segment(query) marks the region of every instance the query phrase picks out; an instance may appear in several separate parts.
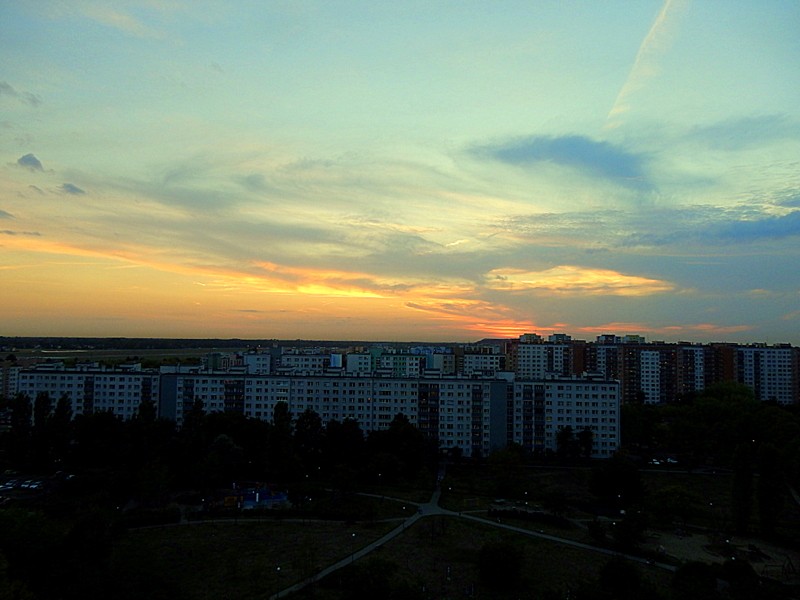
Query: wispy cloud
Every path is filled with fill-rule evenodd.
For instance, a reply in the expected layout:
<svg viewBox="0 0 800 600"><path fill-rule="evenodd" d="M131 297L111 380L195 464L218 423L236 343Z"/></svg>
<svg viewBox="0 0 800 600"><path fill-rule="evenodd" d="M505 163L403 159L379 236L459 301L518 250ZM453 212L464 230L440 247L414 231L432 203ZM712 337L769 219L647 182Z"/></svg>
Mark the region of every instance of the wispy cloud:
<svg viewBox="0 0 800 600"><path fill-rule="evenodd" d="M789 139L800 140L800 123L794 121L784 114L765 115L730 119L709 125L696 127L689 133L689 137L703 142L713 149L732 151L739 150L777 140L784 140Z"/></svg>
<svg viewBox="0 0 800 600"><path fill-rule="evenodd" d="M512 165L523 167L543 163L551 163L581 170L591 175L605 178L630 187L650 187L645 174L645 157L605 141L597 141L582 135L566 135L562 136L531 136L473 148L473 154L480 157L486 157Z"/></svg>
<svg viewBox="0 0 800 600"><path fill-rule="evenodd" d="M40 105L42 101L39 95L28 92L18 90L5 81L0 81L0 97L5 96L16 99L18 101L33 107L36 107Z"/></svg>
<svg viewBox="0 0 800 600"><path fill-rule="evenodd" d="M800 191L795 191L780 200L779 203L780 205L790 207L796 207L800 208Z"/></svg>
<svg viewBox="0 0 800 600"><path fill-rule="evenodd" d="M430 315L451 327L455 326L459 329L490 337L517 337L523 333L533 331L547 331L546 327L539 326L532 321L521 317L508 308L500 304L487 302L482 300L459 298L447 299L421 299L406 303L407 307Z"/></svg>
<svg viewBox="0 0 800 600"><path fill-rule="evenodd" d="M165 37L162 32L145 23L140 19L126 12L105 4L88 4L83 6L83 12L89 18L101 24L115 29L131 36L146 38L161 38Z"/></svg>
<svg viewBox="0 0 800 600"><path fill-rule="evenodd" d="M691 244L696 247L717 247L730 244L784 239L800 235L800 210L790 210L799 203L791 195L772 199L755 198L753 203L743 203L735 206L689 205L647 207L626 211L608 210L521 214L502 217L489 225L498 235L519 244L569 248L573 250L621 250L644 246L677 246Z"/></svg>
<svg viewBox="0 0 800 600"><path fill-rule="evenodd" d="M651 231L645 233L641 232L626 237L624 243L631 246L668 245L690 242L706 245L722 245L783 239L789 237L800 236L800 211L793 211L784 215L756 215L745 218L738 217L730 211L719 211L716 218L694 222L684 222L681 227L671 227L669 231L652 227ZM708 211L702 211L708 216Z"/></svg>
<svg viewBox="0 0 800 600"><path fill-rule="evenodd" d="M645 296L674 290L675 286L667 282L639 276L628 275L612 270L591 268L569 265L564 265L541 271L535 272L509 268L501 268L495 269L486 274L486 286L492 289L514 292L542 292L573 295L578 294L630 296Z"/></svg>
<svg viewBox="0 0 800 600"><path fill-rule="evenodd" d="M0 219L12 219L14 218L12 214L0 209Z"/></svg>
<svg viewBox="0 0 800 600"><path fill-rule="evenodd" d="M677 18L679 14L688 4L688 0L665 0L659 13L641 44L638 51L633 65L607 117L606 128L616 128L622 124L622 117L630 108L629 102L632 95L637 91L645 86L648 80L659 73L659 59L669 46L673 30L677 24Z"/></svg>
<svg viewBox="0 0 800 600"><path fill-rule="evenodd" d="M4 235L13 236L19 236L34 237L41 236L41 232L29 231L22 231L4 230L0 230L0 234Z"/></svg>
<svg viewBox="0 0 800 600"><path fill-rule="evenodd" d="M779 239L787 237L800 235L800 211L794 211L786 215L769 217L755 220L737 221L720 224L711 231L718 240L729 242L754 241L765 239Z"/></svg>

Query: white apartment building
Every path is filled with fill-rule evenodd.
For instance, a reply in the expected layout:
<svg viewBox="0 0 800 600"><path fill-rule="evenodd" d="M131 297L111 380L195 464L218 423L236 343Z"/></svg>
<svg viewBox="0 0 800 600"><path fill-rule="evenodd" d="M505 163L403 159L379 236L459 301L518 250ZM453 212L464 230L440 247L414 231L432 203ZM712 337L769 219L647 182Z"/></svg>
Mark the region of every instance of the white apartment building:
<svg viewBox="0 0 800 600"><path fill-rule="evenodd" d="M543 379L548 376L556 375L569 375L571 371L570 359L571 355L571 346L568 344L520 343L516 350L516 374L519 379Z"/></svg>
<svg viewBox="0 0 800 600"><path fill-rule="evenodd" d="M456 358L454 354L450 353L444 353L438 352L426 356L426 370L435 371L446 376L453 376L457 373L456 364Z"/></svg>
<svg viewBox="0 0 800 600"><path fill-rule="evenodd" d="M757 399L763 401L775 401L779 404L786 405L793 404L798 396L798 373L797 354L791 346L742 346L737 349L737 358L738 380L753 389Z"/></svg>
<svg viewBox="0 0 800 600"><path fill-rule="evenodd" d="M706 378L706 348L701 345L689 345L685 346L681 346L679 351L678 378L678 393L687 393L700 391L705 388Z"/></svg>
<svg viewBox="0 0 800 600"><path fill-rule="evenodd" d="M594 370L602 374L606 379L615 379L620 376L621 356L621 346L615 345L598 344L593 347L594 363L591 365Z"/></svg>
<svg viewBox="0 0 800 600"><path fill-rule="evenodd" d="M17 392L27 395L32 401L41 393L46 392L52 401L54 408L61 396L70 398L73 415L90 414L95 412L108 411L124 419L130 419L136 415L143 401L152 401L157 407L159 403L159 373L150 371L142 371L140 364L124 365L114 369L106 368L94 363L80 365L74 369L65 369L62 362L42 364L19 370L17 381Z"/></svg>
<svg viewBox="0 0 800 600"><path fill-rule="evenodd" d="M256 374L271 374L271 361L272 357L269 353L253 352L243 354L242 361L247 373Z"/></svg>
<svg viewBox="0 0 800 600"><path fill-rule="evenodd" d="M378 359L378 370L396 377L408 377L412 378L419 377L424 371L426 364L426 357L422 355L402 354L382 354Z"/></svg>
<svg viewBox="0 0 800 600"><path fill-rule="evenodd" d="M184 417L198 401L206 412L234 412L252 418L271 420L277 403L285 401L294 419L310 408L324 421L355 419L365 432L386 429L397 414L402 413L428 437L435 439L442 450L458 449L464 456L484 456L514 440L530 450L555 450L558 428L570 425L576 433L587 426L594 433L594 457L610 456L618 446L619 383L594 378L558 378L521 380L471 377L403 377L344 373L321 375L274 374L268 375L246 373L239 365L229 372L212 371L197 367L180 366L162 367L159 373L141 370L138 364L113 369L91 364L69 369L56 362L18 371L18 390L33 399L41 392L47 392L55 403L63 394L70 398L74 415L108 410L127 420L135 416L143 400L155 402L159 416L173 420L182 425Z"/></svg>
<svg viewBox="0 0 800 600"><path fill-rule="evenodd" d="M644 350L639 353L639 366L640 388L645 403L658 404L661 400L661 353L657 350Z"/></svg>
<svg viewBox="0 0 800 600"><path fill-rule="evenodd" d="M311 375L324 373L331 363L331 354L303 354L287 353L280 356L280 363L281 371L285 372L292 371L301 374Z"/></svg>
<svg viewBox="0 0 800 600"><path fill-rule="evenodd" d="M346 355L346 365L345 367L348 374L370 374L373 370L373 358L371 354L367 353L350 353Z"/></svg>
<svg viewBox="0 0 800 600"><path fill-rule="evenodd" d="M253 418L270 420L278 402L286 402L294 419L308 409L315 411L323 421L352 419L357 420L364 431L386 429L397 414L402 413L425 434L437 439L441 449L459 448L464 455L470 456L477 452L486 455L494 449L505 445L505 407L507 382L495 380L438 379L356 376L262 376L178 371L162 372L161 416L173 419L180 425L185 415L197 401L202 402L205 412L232 411Z"/></svg>
<svg viewBox="0 0 800 600"><path fill-rule="evenodd" d="M504 369L505 355L500 354L499 351L492 353L465 353L462 358L462 374L466 377L470 377L475 374L482 375L492 375Z"/></svg>
<svg viewBox="0 0 800 600"><path fill-rule="evenodd" d="M0 395L7 398L12 397L16 392L18 388L18 382L19 374L23 367L15 366L0 369Z"/></svg>
<svg viewBox="0 0 800 600"><path fill-rule="evenodd" d="M557 432L562 428L570 426L575 434L586 428L593 432L592 457L597 458L610 457L620 446L620 382L596 378L556 378L537 381L517 381L512 384L513 394L509 401L510 426L509 439L530 451L557 451Z"/></svg>

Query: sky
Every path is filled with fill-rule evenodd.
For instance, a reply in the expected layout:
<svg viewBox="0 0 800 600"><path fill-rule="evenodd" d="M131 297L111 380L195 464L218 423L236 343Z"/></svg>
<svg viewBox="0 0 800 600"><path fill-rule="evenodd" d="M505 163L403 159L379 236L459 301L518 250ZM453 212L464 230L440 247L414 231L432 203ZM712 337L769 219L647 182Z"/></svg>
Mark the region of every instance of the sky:
<svg viewBox="0 0 800 600"><path fill-rule="evenodd" d="M587 341L607 332L664 341L800 343L800 2L793 0L416 1L264 0L249 2L40 0L0 4L0 334L10 336L86 336L463 341L562 332Z"/></svg>

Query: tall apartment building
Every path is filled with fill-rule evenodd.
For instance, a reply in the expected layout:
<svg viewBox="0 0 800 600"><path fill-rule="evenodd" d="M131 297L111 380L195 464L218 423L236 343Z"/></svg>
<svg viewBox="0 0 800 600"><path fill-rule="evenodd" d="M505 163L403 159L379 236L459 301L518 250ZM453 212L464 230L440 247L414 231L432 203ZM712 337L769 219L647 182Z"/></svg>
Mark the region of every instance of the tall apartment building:
<svg viewBox="0 0 800 600"><path fill-rule="evenodd" d="M16 393L23 393L33 400L41 393L47 393L54 405L61 397L65 396L70 399L73 415L89 414L102 411L109 411L125 419L129 419L136 415L142 402L147 401L159 406L159 373L152 371L143 371L140 364L122 365L114 369L103 367L95 363L79 365L73 369L66 369L61 362L41 364L18 370Z"/></svg>
<svg viewBox="0 0 800 600"><path fill-rule="evenodd" d="M761 400L774 401L782 405L788 405L797 403L800 390L799 366L800 360L797 349L787 345L770 346L762 345L737 347L737 376L739 381L752 388L757 398Z"/></svg>
<svg viewBox="0 0 800 600"><path fill-rule="evenodd" d="M18 387L18 378L21 367L9 365L0 367L0 396L9 398L15 394Z"/></svg>
<svg viewBox="0 0 800 600"><path fill-rule="evenodd" d="M783 405L800 403L800 349L787 344L770 346L764 344L744 345L717 343L705 345L685 343L669 344L661 342L648 343L639 336L624 336L602 335L594 343L572 342L566 344L545 342L538 336L525 338L537 341L533 343L510 342L507 346L507 363L518 378L541 377L560 373L564 376L581 372L601 374L606 380L620 380L622 402L669 403L684 395L699 392L717 383L738 382L751 388L759 401L775 401ZM564 354L559 363L559 352Z"/></svg>
<svg viewBox="0 0 800 600"><path fill-rule="evenodd" d="M507 353L511 356L506 360L518 378L527 379L540 379L550 376L569 376L574 374L573 345L566 343L547 343L543 342L527 343L514 343L507 346Z"/></svg>
<svg viewBox="0 0 800 600"><path fill-rule="evenodd" d="M592 456L596 458L610 457L617 449L620 442L619 412L620 408L620 387L618 382L605 380L601 377L561 377L534 381L516 381L509 386L507 438L531 452L556 451L558 430L569 426L576 434L583 429L589 429L593 435Z"/></svg>
<svg viewBox="0 0 800 600"><path fill-rule="evenodd" d="M474 375L492 375L505 369L506 358L498 346L481 346L467 348L457 354L457 358L458 372L467 377L471 377Z"/></svg>
<svg viewBox="0 0 800 600"><path fill-rule="evenodd" d="M426 364L426 357L422 355L410 354L383 354L379 357L378 364L378 371L398 377L419 377L424 372Z"/></svg>

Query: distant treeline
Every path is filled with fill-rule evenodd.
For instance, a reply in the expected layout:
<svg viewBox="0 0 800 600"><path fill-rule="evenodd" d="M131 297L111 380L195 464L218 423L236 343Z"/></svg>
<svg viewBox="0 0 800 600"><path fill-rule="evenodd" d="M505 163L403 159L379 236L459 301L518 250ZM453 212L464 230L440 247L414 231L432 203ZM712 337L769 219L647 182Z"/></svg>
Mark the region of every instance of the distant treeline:
<svg viewBox="0 0 800 600"><path fill-rule="evenodd" d="M12 337L0 336L0 347L7 351L29 349L60 350L68 349L77 350L90 349L141 350L190 349L199 348L238 349L258 347L286 346L301 347L328 347L367 346L384 343L389 343L398 347L421 345L425 342L387 342L344 340L299 340L258 339L172 338L81 337ZM445 346L449 344L443 343L436 343Z"/></svg>

